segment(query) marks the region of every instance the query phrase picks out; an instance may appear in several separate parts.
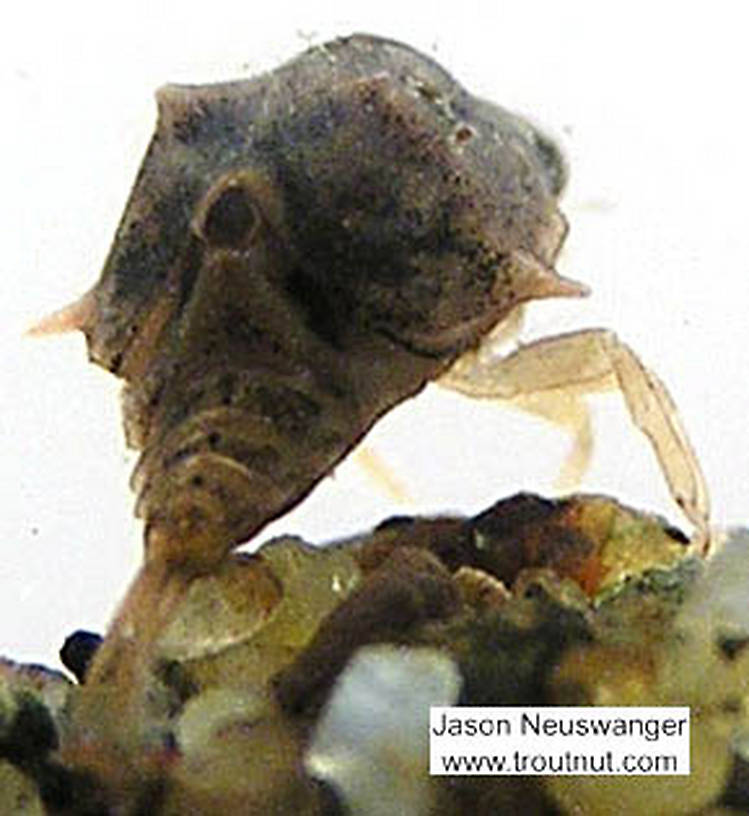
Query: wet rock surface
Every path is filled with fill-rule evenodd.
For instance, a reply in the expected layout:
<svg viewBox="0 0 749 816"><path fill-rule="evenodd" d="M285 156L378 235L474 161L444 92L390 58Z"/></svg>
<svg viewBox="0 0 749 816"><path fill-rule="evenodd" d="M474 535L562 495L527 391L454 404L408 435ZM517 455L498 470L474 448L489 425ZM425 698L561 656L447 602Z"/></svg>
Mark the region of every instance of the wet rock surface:
<svg viewBox="0 0 749 816"><path fill-rule="evenodd" d="M92 690L81 671L77 683L54 671L3 661L0 670L0 813L103 813L442 814L523 812L549 814L746 812L749 807L746 762L749 727L746 704L749 669L749 618L744 609L748 534L736 530L708 562L695 554L683 536L658 518L633 511L605 497L577 496L557 502L523 494L501 501L474 518L398 518L383 523L369 534L319 549L290 536L267 543L254 555L238 554L218 572L195 580L158 639L152 663L139 673L140 722L117 717L121 692L116 677L97 676ZM679 705L692 707L692 774L680 777L431 777L428 772L428 718L430 705ZM87 738L80 721L80 700L88 694L87 718L95 708L114 725Z"/></svg>

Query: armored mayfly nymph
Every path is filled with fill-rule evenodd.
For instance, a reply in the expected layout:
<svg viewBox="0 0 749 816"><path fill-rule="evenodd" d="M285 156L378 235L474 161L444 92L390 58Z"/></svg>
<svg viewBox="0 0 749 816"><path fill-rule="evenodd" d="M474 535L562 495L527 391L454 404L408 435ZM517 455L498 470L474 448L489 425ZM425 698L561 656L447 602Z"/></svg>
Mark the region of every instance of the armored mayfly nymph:
<svg viewBox="0 0 749 816"><path fill-rule="evenodd" d="M255 79L200 86L166 86L157 93L159 120L98 284L78 302L40 326L80 328L86 335L91 359L124 379L124 423L129 443L143 451L133 479L139 515L145 519L148 558L165 558L205 569L296 504L335 466L385 412L441 376L469 394L509 397L572 384L595 388L608 379L623 389L635 421L649 434L675 498L696 525L704 526L708 503L699 470L670 400L659 383L609 331L595 330L545 340L489 364L476 353L483 340L527 300L586 294L584 286L558 276L553 267L568 227L556 204L567 174L555 144L519 117L468 94L437 63L402 44L369 36L353 36L315 47L280 68Z"/></svg>
<svg viewBox="0 0 749 816"><path fill-rule="evenodd" d="M70 763L88 769L97 763L114 787L129 788L120 756L148 756L147 683L156 641L196 577L215 571L235 548L302 500L366 434L382 415L435 379L473 396L512 400L573 386L576 393L619 387L636 425L648 436L675 500L698 531L694 539L706 546L709 508L703 477L673 403L658 378L608 329L581 331L526 344L504 358L484 351L513 324L525 302L540 298L583 296L587 289L553 269L568 228L557 204L566 178L565 165L555 144L520 117L470 95L431 59L397 42L359 35L312 48L282 67L254 79L199 86L167 86L158 91L158 122L99 281L81 300L41 322L36 331L79 329L85 334L91 359L124 380L125 436L142 453L133 478L138 513L145 521L145 563L91 666L77 703L76 728L63 749Z"/></svg>

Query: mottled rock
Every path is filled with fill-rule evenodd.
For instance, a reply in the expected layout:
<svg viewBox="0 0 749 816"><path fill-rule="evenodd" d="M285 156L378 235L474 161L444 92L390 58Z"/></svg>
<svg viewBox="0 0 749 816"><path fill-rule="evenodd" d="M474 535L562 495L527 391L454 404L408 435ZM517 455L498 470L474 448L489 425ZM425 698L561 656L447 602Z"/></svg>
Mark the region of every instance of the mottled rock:
<svg viewBox="0 0 749 816"><path fill-rule="evenodd" d="M459 671L453 661L442 652L425 648L409 648L380 645L361 648L340 676L315 728L313 740L305 755L305 767L310 774L326 781L339 791L348 811L354 815L389 816L395 813L406 813L417 816L431 812L434 802L435 784L425 771L428 761L429 705L453 705L457 700L461 683Z"/></svg>

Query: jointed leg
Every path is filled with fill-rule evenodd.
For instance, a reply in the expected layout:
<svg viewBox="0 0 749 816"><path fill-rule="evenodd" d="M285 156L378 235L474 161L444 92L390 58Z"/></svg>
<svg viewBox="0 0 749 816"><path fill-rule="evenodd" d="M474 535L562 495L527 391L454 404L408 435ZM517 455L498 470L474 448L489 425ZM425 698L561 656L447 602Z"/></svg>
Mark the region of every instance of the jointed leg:
<svg viewBox="0 0 749 816"><path fill-rule="evenodd" d="M704 478L673 401L660 381L613 332L601 329L593 329L548 338L526 345L504 358L491 356L480 350L461 358L440 383L473 397L504 399L572 429L576 438L571 459L566 466L564 476L572 476L584 469L591 450L590 424L582 398L585 394L614 389L621 390L635 425L649 438L674 499L697 529L698 540L706 547L708 539L709 499Z"/></svg>

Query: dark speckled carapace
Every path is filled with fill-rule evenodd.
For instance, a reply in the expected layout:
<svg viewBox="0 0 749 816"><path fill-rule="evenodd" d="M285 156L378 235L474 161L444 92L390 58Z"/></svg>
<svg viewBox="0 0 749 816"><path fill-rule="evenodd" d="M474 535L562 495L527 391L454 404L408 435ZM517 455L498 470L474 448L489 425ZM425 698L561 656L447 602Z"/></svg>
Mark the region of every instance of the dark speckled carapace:
<svg viewBox="0 0 749 816"><path fill-rule="evenodd" d="M434 61L400 43L368 36L352 36L313 48L278 69L253 79L202 86L165 86L158 93L159 120L100 279L89 295L87 318L82 324L92 360L125 379L125 422L129 442L144 451L133 479L150 547L166 547L169 558L212 562L302 499L388 409L417 392L473 347L517 305L533 298L582 294L583 288L556 275L553 265L567 228L556 204L566 173L556 148L525 121L466 92Z"/></svg>

